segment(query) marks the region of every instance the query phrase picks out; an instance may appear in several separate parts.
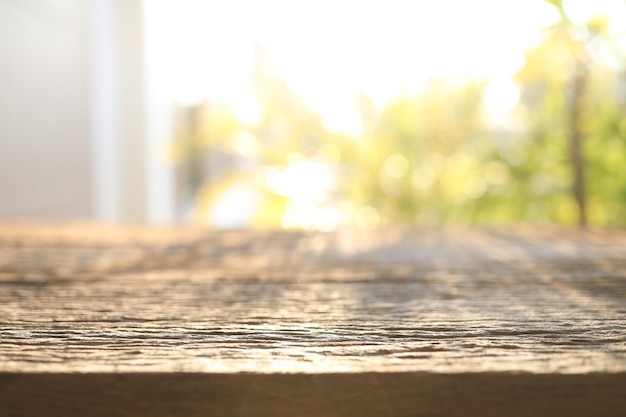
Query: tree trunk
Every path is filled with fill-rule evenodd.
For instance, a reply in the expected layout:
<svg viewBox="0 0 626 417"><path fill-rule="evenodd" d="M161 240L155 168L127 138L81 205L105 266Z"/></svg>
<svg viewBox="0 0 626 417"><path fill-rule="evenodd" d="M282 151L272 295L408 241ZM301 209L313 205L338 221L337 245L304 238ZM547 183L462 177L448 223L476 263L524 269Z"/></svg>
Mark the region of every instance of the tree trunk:
<svg viewBox="0 0 626 417"><path fill-rule="evenodd" d="M578 209L578 223L580 228L585 228L587 224L586 191L583 153L582 148L582 121L584 94L588 79L588 71L585 62L579 62L575 71L572 83L572 90L570 116L570 134L569 141L570 153L573 175L573 193Z"/></svg>

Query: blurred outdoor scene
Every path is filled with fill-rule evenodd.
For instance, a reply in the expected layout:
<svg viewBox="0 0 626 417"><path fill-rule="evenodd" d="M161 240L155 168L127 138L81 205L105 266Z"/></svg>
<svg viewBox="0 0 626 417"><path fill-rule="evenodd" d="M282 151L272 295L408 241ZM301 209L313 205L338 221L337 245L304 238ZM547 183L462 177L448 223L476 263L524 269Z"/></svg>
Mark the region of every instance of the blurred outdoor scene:
<svg viewBox="0 0 626 417"><path fill-rule="evenodd" d="M552 224L571 226L626 227L626 0L405 1L155 1L142 3L134 12L142 26L140 45L144 58L136 82L145 87L138 94L142 124L133 137L152 136L136 141L124 139L106 126L119 121L104 110L116 106L101 83L115 82L102 67L96 68L91 133L91 172L89 212L96 218L127 220L110 207L114 199L120 207L136 199L144 214L130 219L193 223L216 228L296 228L329 231L347 226L370 230L385 226ZM107 24L97 21L113 9L103 1L95 1L96 46L105 49L94 61L106 63L113 53L106 42ZM126 146L134 147L137 160L123 153ZM138 188L128 191L139 170Z"/></svg>
<svg viewBox="0 0 626 417"><path fill-rule="evenodd" d="M242 10L219 8L224 15L206 25L206 31L191 34L206 41L222 35L215 48L199 59L204 43L191 40L192 50L177 50L192 72L180 80L178 129L171 151L176 163L186 162L188 187L194 197L191 216L206 224L278 226L330 230L349 223L368 230L386 224L553 222L565 224L622 225L626 222L626 18L624 2L472 2L446 1L442 2L283 3L251 12L253 23L240 16ZM184 17L183 24L213 14L209 12ZM256 41L244 55L246 40Z"/></svg>

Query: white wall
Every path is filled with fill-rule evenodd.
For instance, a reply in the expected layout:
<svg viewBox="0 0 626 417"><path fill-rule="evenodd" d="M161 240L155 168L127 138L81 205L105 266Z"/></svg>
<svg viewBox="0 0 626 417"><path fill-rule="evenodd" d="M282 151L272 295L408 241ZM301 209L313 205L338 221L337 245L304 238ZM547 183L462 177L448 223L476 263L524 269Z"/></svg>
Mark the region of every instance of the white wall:
<svg viewBox="0 0 626 417"><path fill-rule="evenodd" d="M143 11L150 2L143 0L0 0L0 218L48 219L77 218L111 221L140 221L167 222L173 219L171 168L162 151L169 139L169 101L159 90L161 82L147 66L157 46L145 41L145 26L150 24Z"/></svg>
<svg viewBox="0 0 626 417"><path fill-rule="evenodd" d="M90 160L88 133L88 74L86 64L87 41L86 30L86 2L81 0L0 0L0 217L7 218L88 218L92 215Z"/></svg>

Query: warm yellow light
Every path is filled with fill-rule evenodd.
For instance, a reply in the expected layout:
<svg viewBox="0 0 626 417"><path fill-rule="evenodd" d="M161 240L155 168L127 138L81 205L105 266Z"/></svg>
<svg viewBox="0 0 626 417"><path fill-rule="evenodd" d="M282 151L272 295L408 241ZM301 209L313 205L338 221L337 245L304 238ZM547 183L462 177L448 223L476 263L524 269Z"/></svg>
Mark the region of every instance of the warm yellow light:
<svg viewBox="0 0 626 417"><path fill-rule="evenodd" d="M507 166L501 162L497 161L492 161L485 166L485 179L491 184L497 185L501 185L505 183L509 177L509 170Z"/></svg>
<svg viewBox="0 0 626 417"><path fill-rule="evenodd" d="M384 164L384 171L389 177L398 179L404 177L407 173L409 169L409 163L406 157L400 154L393 154L387 158Z"/></svg>
<svg viewBox="0 0 626 417"><path fill-rule="evenodd" d="M366 206L358 209L355 214L354 219L355 223L358 228L366 231L370 231L375 229L379 226L380 222L380 216L377 210L372 207Z"/></svg>
<svg viewBox="0 0 626 417"><path fill-rule="evenodd" d="M465 193L467 197L473 199L477 199L481 197L486 193L487 187L485 181L481 177L477 176L472 176L466 181L465 186Z"/></svg>
<svg viewBox="0 0 626 417"><path fill-rule="evenodd" d="M415 168L411 174L411 180L413 185L417 190L422 191L427 191L431 188L433 184L435 179L431 171L419 168Z"/></svg>
<svg viewBox="0 0 626 417"><path fill-rule="evenodd" d="M341 152L339 148L335 145L330 143L328 143L319 147L317 151L317 155L322 161L327 163L331 165L334 165L338 164L341 158Z"/></svg>
<svg viewBox="0 0 626 417"><path fill-rule="evenodd" d="M250 132L246 130L239 130L231 136L229 144L231 150L242 156L252 158L256 158L260 151L262 146L261 142L255 135Z"/></svg>

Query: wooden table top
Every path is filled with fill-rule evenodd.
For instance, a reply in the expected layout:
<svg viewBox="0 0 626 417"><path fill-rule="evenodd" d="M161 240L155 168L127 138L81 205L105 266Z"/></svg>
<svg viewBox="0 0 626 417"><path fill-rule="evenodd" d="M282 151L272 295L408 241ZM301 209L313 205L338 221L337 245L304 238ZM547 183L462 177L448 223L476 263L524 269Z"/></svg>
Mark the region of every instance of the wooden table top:
<svg viewBox="0 0 626 417"><path fill-rule="evenodd" d="M197 386L219 380L222 388L230 381L245 385L248 400L231 400L236 413L247 416L243 403L278 384L284 389L269 396L282 399L290 389L329 389L322 397L368 392L387 408L375 415L460 415L426 408L423 414L415 414L415 406L402 414L399 400L390 400L390 385L398 393L412 384L432 393L444 382L466 393L489 385L492 392L510 384L529 384L547 390L569 389L569 396L546 402L574 414L581 395L571 392L594 390L595 415L626 415L626 345L626 232L538 229L496 230L398 229L369 233L342 231L328 234L288 231L237 231L221 232L180 228L112 227L88 225L0 224L0 399L59 384L54 379L65 375L67 385L78 389L96 376L140 381L149 376L154 386ZM12 415L27 415L29 409L13 402ZM492 405L493 415L518 415ZM523 388L504 390L498 398L514 395ZM562 409L548 408L555 416ZM253 383L265 375L262 385ZM483 409L475 415L491 415Z"/></svg>

